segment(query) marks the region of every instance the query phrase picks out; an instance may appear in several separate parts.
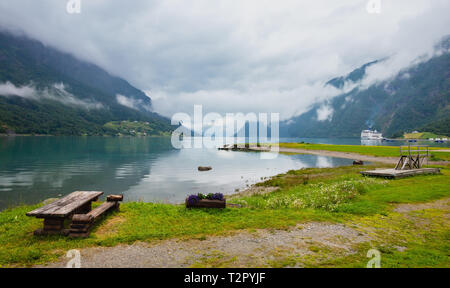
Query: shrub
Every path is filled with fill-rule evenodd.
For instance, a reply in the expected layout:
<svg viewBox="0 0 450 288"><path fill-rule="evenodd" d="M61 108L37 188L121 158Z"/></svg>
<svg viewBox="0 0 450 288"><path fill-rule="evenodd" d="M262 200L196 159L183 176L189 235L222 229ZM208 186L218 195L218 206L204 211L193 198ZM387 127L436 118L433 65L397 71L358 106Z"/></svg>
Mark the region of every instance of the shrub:
<svg viewBox="0 0 450 288"><path fill-rule="evenodd" d="M329 184L322 183L309 185L307 189L296 187L290 190L285 194L277 195L266 200L264 206L268 208L309 208L322 209L330 211L337 210L338 206L349 201L357 196L366 192L369 185L378 184L384 185L388 181L379 181L368 178L369 179L355 180L345 180L340 182Z"/></svg>

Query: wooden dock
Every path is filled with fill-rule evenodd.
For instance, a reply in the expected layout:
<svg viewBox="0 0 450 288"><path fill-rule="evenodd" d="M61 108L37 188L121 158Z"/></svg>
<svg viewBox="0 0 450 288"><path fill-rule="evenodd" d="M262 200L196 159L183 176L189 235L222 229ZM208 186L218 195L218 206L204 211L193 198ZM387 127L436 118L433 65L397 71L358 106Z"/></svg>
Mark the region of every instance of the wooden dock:
<svg viewBox="0 0 450 288"><path fill-rule="evenodd" d="M259 146L261 147L255 146L251 146L247 144L245 145L242 144L238 145L226 145L222 147L219 147L218 150L227 151L232 151L251 152L271 152L271 146Z"/></svg>
<svg viewBox="0 0 450 288"><path fill-rule="evenodd" d="M368 171L362 171L361 174L365 176L379 177L386 178L395 179L413 176L417 175L434 174L440 174L440 169L438 168L421 168L419 169L402 170L390 169L379 169Z"/></svg>

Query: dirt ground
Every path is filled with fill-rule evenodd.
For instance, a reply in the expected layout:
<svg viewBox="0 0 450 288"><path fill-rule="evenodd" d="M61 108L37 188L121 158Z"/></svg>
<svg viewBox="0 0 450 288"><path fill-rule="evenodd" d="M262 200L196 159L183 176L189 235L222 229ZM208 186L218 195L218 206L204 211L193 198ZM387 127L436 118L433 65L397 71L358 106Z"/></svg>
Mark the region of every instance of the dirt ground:
<svg viewBox="0 0 450 288"><path fill-rule="evenodd" d="M428 203L414 204L399 204L394 210L395 212L402 213L407 213L413 211L423 210L428 209L439 209L446 210L450 204L450 198L445 198L447 199L443 199Z"/></svg>

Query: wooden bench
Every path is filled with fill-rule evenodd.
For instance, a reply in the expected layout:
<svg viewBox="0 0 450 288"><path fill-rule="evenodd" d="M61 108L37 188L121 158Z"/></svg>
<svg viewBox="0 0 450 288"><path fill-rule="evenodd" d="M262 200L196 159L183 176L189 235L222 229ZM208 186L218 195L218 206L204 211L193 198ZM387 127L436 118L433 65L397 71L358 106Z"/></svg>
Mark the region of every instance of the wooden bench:
<svg viewBox="0 0 450 288"><path fill-rule="evenodd" d="M67 234L68 230L64 230L64 221L71 218L75 214L83 214L91 212L91 203L98 200L99 197L104 193L100 191L76 191L52 203L27 213L26 215L31 217L42 218L44 219L44 225L43 229L39 229L33 232L36 235L63 234Z"/></svg>
<svg viewBox="0 0 450 288"><path fill-rule="evenodd" d="M97 219L102 215L111 210L119 210L120 204L119 202L123 200L123 195L107 195L107 201L102 204L98 207L86 214L77 214L73 215L72 220L70 227L69 233L69 237L82 237L84 238L89 236L91 228Z"/></svg>

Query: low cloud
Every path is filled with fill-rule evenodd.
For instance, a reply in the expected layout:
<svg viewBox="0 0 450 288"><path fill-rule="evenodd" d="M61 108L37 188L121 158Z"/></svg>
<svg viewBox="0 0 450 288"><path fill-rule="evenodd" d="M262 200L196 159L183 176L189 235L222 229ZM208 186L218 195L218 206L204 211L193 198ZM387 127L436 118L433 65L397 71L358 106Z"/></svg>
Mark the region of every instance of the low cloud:
<svg viewBox="0 0 450 288"><path fill-rule="evenodd" d="M30 84L18 87L10 82L5 82L7 83L0 84L0 96L10 97L14 96L36 101L47 100L56 101L68 106L75 106L84 108L89 110L92 109L101 109L105 107L102 104L94 101L88 100L83 100L79 99L69 92L66 89L63 83L56 83L52 86L41 90L36 89L34 85Z"/></svg>
<svg viewBox="0 0 450 288"><path fill-rule="evenodd" d="M105 107L102 104L94 101L86 100L82 100L77 98L72 94L66 91L65 87L63 83L57 83L53 85L54 90L46 90L44 94L49 99L57 101L69 106L78 106L83 107L87 109L101 109ZM52 92L56 92L56 95L52 93Z"/></svg>
<svg viewBox="0 0 450 288"><path fill-rule="evenodd" d="M213 112L217 112L223 115L227 113L242 113L246 114L251 112L280 113L280 119L285 120L294 115L299 115L305 112L316 103L325 102L340 94L348 92L355 87L355 84L347 85L341 90L329 85L325 86L323 82L317 82L291 89L282 91L261 87L254 87L253 89L244 91L238 90L202 90L189 93L169 94L163 91L154 91L151 95L157 95L156 99L152 97L155 110L165 115L171 115L172 112L181 112L193 115L194 104L202 105L204 113Z"/></svg>
<svg viewBox="0 0 450 288"><path fill-rule="evenodd" d="M32 86L27 86L17 87L13 84L9 82L7 82L3 84L0 84L0 95L7 96L17 96L30 99L35 97L37 94L35 90Z"/></svg>
<svg viewBox="0 0 450 288"><path fill-rule="evenodd" d="M117 94L116 97L117 103L123 106L136 110L141 110L143 109L147 111L151 111L151 107L142 100L138 99L130 98L120 94Z"/></svg>
<svg viewBox="0 0 450 288"><path fill-rule="evenodd" d="M332 118L334 111L332 107L327 105L323 105L318 109L317 110L317 120L320 121L330 121Z"/></svg>

